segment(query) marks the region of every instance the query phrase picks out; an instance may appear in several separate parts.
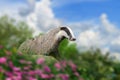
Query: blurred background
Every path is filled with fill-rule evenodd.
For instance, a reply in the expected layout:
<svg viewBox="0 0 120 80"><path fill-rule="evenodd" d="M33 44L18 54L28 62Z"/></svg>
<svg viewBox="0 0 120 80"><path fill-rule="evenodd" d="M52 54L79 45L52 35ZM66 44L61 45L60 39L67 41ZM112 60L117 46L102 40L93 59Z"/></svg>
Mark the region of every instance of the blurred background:
<svg viewBox="0 0 120 80"><path fill-rule="evenodd" d="M78 65L81 76L86 80L120 80L120 26L120 22L119 24L120 18L119 16L120 12L119 10L120 6L120 1L114 0L70 0L59 0L61 1L55 0L0 0L0 6L1 4L0 11L0 45L5 47L4 48L8 50L13 50L13 47L16 51L17 49L21 43L27 39L34 37L42 33L46 33L49 30L56 27L63 26L67 26L71 28L76 37L77 41L73 42L69 42L68 40L64 40L59 46L59 50L62 56L63 57L68 60L72 60Z"/></svg>

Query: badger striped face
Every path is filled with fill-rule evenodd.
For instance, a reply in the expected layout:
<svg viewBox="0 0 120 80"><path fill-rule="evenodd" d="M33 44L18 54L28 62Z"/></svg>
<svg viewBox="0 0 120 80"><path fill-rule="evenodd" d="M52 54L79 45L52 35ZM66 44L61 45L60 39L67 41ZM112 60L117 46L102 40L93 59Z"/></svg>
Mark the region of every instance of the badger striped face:
<svg viewBox="0 0 120 80"><path fill-rule="evenodd" d="M70 39L68 40L75 41L76 40L71 29L68 27L61 27L60 30L57 35L58 39L60 37L64 37Z"/></svg>

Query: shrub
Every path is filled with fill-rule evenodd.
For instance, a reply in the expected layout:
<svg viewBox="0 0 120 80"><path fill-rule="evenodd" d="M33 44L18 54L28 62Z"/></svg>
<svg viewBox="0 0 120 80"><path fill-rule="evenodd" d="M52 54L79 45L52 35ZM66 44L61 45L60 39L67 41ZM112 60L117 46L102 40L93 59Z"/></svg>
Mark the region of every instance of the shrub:
<svg viewBox="0 0 120 80"><path fill-rule="evenodd" d="M14 50L14 49L10 51L7 50L1 47L0 52L0 79L5 80L49 80L47 79L54 80L82 80L78 71L78 68L76 64L75 64L71 61L64 61L66 60L60 61L56 61L52 63L46 64L46 59L44 58L33 58L32 55L24 55L20 53L16 53Z"/></svg>

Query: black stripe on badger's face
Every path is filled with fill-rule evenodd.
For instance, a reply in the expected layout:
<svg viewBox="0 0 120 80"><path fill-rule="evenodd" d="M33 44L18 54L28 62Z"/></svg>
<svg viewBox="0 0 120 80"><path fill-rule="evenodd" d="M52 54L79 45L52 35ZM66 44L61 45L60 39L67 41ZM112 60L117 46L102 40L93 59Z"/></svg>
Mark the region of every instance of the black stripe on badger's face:
<svg viewBox="0 0 120 80"><path fill-rule="evenodd" d="M61 30L64 30L67 34L69 37L69 38L71 41L75 41L76 40L71 29L68 27L61 27Z"/></svg>

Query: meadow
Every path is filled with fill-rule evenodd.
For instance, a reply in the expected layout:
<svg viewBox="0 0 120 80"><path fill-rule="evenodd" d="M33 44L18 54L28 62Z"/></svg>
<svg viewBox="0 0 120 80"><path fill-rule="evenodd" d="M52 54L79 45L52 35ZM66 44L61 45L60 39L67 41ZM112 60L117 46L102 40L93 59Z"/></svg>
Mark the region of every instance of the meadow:
<svg viewBox="0 0 120 80"><path fill-rule="evenodd" d="M0 18L0 80L120 80L120 61L116 60L114 57L110 57L109 54L111 53L107 52L106 54L102 54L101 50L96 48L97 49L94 49L92 48L83 52L83 51L78 50L77 45L77 43L73 43L69 45L68 46L69 42L68 40L64 40L60 45L59 47L59 51L62 57L62 60L59 61L54 58L50 56L43 56L29 55L22 53L18 53L17 50L21 43L27 39L32 38L33 33L32 29L29 28L28 25L21 21L17 21L8 17L9 16L4 16Z"/></svg>

